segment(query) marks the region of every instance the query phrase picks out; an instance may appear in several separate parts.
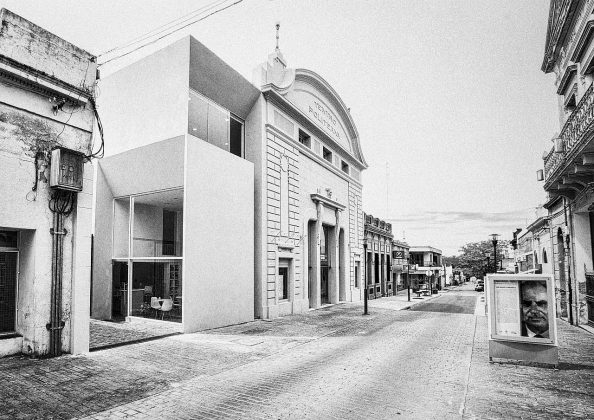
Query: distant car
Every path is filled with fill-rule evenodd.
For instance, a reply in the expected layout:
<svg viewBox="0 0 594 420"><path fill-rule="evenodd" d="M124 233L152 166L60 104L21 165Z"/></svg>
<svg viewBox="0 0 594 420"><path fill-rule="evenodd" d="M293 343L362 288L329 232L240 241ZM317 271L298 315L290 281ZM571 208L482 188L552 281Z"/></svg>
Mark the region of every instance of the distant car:
<svg viewBox="0 0 594 420"><path fill-rule="evenodd" d="M484 291L484 280L480 279L481 280L478 280L476 285L475 287L475 291L479 291L480 292Z"/></svg>

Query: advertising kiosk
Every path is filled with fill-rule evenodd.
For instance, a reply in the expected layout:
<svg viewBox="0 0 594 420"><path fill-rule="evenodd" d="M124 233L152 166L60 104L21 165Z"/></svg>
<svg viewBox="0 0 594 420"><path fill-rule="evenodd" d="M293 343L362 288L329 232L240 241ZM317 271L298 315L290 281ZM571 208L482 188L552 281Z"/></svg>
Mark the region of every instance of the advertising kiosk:
<svg viewBox="0 0 594 420"><path fill-rule="evenodd" d="M537 274L525 275L492 274L487 276L486 288L488 315L489 339L489 361L518 361L536 364L558 366L558 350L553 277L549 275L541 275Z"/></svg>

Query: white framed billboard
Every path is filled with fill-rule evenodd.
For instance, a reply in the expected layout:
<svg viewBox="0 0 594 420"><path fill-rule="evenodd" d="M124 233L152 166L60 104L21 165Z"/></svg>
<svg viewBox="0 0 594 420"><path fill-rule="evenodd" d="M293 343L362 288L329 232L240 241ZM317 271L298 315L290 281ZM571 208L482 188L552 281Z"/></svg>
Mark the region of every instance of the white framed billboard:
<svg viewBox="0 0 594 420"><path fill-rule="evenodd" d="M506 341L540 344L557 345L557 335L553 277L549 275L535 274L526 275L504 274L493 274L487 276L487 288L486 286L489 326L489 336L491 340Z"/></svg>

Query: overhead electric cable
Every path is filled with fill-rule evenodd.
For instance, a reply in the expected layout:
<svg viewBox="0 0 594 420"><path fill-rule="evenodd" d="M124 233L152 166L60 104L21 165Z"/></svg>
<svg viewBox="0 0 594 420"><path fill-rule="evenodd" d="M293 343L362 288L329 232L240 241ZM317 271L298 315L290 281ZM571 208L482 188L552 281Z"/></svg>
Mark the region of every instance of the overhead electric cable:
<svg viewBox="0 0 594 420"><path fill-rule="evenodd" d="M130 40L125 45L117 46L99 54L98 57L100 57L121 49L127 48L146 39L159 34L175 26L183 23L193 18L196 14L205 12L229 0L217 0L209 4L201 7L187 14L167 23L155 28L148 32Z"/></svg>
<svg viewBox="0 0 594 420"><path fill-rule="evenodd" d="M152 44L180 30L192 25L205 19L213 15L225 10L242 2L244 0L236 0L236 1L222 8L216 10L206 15L194 20L155 39L151 41L141 45L128 52L124 53L105 61L105 62L98 64L98 67L120 58L128 55L142 48Z"/></svg>

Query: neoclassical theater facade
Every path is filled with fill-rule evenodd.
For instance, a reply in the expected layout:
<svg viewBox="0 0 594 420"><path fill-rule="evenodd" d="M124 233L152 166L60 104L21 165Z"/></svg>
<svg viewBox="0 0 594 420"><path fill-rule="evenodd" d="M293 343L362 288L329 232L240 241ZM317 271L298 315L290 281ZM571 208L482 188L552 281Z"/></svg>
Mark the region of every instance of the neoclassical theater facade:
<svg viewBox="0 0 594 420"><path fill-rule="evenodd" d="M327 304L361 299L364 270L363 244L364 224L361 202L362 187L361 173L367 166L362 153L357 130L349 110L337 93L322 77L310 70L289 68L278 47L254 73L254 83L263 92L251 116L259 120L262 124L246 124L247 128L261 132L246 133L246 137L261 138L261 142L253 141L246 145L246 157L256 165L255 176L255 317L268 318L301 312Z"/></svg>

